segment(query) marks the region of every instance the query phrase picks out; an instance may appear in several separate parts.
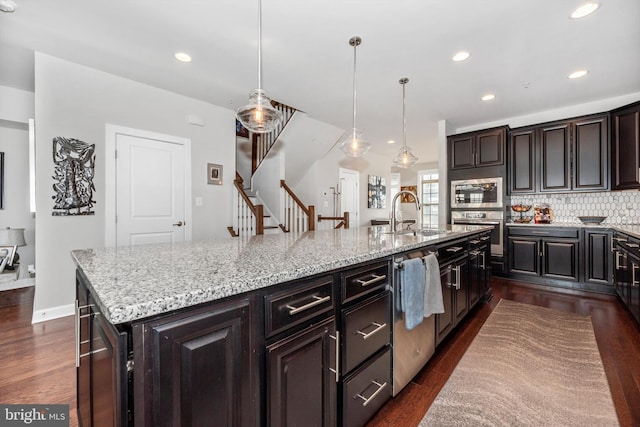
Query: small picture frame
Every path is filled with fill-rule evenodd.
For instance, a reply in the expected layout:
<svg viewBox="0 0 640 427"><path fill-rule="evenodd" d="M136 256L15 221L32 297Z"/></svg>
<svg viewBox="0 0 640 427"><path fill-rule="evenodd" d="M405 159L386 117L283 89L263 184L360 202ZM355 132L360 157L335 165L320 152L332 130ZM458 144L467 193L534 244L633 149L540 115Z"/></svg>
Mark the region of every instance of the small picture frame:
<svg viewBox="0 0 640 427"><path fill-rule="evenodd" d="M211 185L222 185L223 166L218 164L207 163L207 183Z"/></svg>
<svg viewBox="0 0 640 427"><path fill-rule="evenodd" d="M13 264L15 254L17 247L18 246L0 246L0 259L6 259L6 260L5 266L12 266Z"/></svg>

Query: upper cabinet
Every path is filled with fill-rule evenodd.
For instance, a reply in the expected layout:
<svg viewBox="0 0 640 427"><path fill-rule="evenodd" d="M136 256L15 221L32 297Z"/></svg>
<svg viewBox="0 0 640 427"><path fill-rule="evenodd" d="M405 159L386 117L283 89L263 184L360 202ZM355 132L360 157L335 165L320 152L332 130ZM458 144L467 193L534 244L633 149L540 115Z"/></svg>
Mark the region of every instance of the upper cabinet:
<svg viewBox="0 0 640 427"><path fill-rule="evenodd" d="M504 156L507 127L500 127L481 131L455 135L448 138L450 166L450 170L500 165L504 164Z"/></svg>
<svg viewBox="0 0 640 427"><path fill-rule="evenodd" d="M600 114L576 119L556 122L516 129L510 132L508 148L509 156L508 168L509 194L579 191L594 191L609 189L608 170L608 114Z"/></svg>
<svg viewBox="0 0 640 427"><path fill-rule="evenodd" d="M611 172L612 190L635 189L640 188L640 102L638 102L611 112L611 149L612 153Z"/></svg>

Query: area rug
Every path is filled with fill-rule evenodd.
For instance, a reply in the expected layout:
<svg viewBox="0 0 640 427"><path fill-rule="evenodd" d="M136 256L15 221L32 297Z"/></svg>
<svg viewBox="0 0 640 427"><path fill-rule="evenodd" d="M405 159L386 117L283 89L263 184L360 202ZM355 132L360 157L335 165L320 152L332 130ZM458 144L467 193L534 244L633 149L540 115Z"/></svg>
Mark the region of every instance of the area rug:
<svg viewBox="0 0 640 427"><path fill-rule="evenodd" d="M422 420L419 426L618 426L619 424L594 334L590 317L511 301L502 299L497 305L467 350Z"/></svg>

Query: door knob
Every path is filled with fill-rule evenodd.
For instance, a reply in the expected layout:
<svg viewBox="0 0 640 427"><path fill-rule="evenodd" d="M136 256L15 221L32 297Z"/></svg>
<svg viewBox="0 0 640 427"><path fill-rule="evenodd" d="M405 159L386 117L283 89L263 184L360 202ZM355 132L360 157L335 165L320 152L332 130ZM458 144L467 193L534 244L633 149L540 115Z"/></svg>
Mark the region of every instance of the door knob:
<svg viewBox="0 0 640 427"><path fill-rule="evenodd" d="M174 223L173 226L177 226L179 227L183 225L183 222L182 221L178 221L178 223Z"/></svg>

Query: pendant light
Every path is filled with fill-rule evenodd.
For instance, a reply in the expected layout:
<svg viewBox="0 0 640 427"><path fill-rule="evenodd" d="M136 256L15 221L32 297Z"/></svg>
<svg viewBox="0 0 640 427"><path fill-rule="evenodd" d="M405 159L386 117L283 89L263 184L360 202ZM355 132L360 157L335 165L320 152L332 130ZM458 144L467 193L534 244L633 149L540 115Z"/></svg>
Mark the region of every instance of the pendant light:
<svg viewBox="0 0 640 427"><path fill-rule="evenodd" d="M356 102L357 98L356 93L356 47L361 44L362 40L359 36L354 36L349 40L349 44L354 48L353 82L353 128L345 132L338 141L340 149L348 156L353 157L361 157L369 150L370 144L363 140L363 132L356 128Z"/></svg>
<svg viewBox="0 0 640 427"><path fill-rule="evenodd" d="M394 158L393 162L394 166L401 168L409 168L416 164L418 160L416 156L412 154L411 150L406 144L406 106L405 85L408 83L409 79L405 77L400 79L399 82L402 86L403 90L403 145L398 155Z"/></svg>
<svg viewBox="0 0 640 427"><path fill-rule="evenodd" d="M236 110L236 116L245 128L254 133L265 133L273 130L283 121L283 116L281 112L274 108L271 104L271 100L267 92L262 89L262 45L261 41L262 37L262 13L261 0L258 0L258 84L258 88L252 91L249 96L249 104L241 107Z"/></svg>

